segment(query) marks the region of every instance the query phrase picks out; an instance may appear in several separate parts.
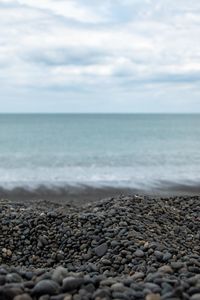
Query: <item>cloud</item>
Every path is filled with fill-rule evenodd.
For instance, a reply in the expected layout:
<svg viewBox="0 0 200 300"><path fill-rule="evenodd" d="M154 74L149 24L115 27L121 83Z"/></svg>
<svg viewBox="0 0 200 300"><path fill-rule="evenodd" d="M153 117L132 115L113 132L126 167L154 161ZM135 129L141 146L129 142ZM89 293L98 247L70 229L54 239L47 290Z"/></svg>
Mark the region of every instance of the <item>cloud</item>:
<svg viewBox="0 0 200 300"><path fill-rule="evenodd" d="M72 0L65 1L61 0L1 0L0 6L0 90L5 95L8 88L29 90L34 89L41 93L41 89L64 93L73 90L73 97L81 98L80 92L84 91L88 92L88 97L97 95L100 90L105 93L105 97L116 98L116 91L120 91L121 96L129 94L133 96L136 89L140 94L139 98L145 97L151 85L150 94L153 98L157 93L158 85L168 93L171 85L171 94L174 90L173 85L186 86L192 93L196 93L200 75L200 42L199 38L200 32L200 3L194 0L189 3L185 0L173 2L168 0L157 1L153 0L112 0L108 1ZM106 86L106 91L102 89Z"/></svg>
<svg viewBox="0 0 200 300"><path fill-rule="evenodd" d="M81 5L75 1L69 0L68 1L60 0L54 1L56 0L48 0L44 1L36 0L3 0L1 4L9 4L16 7L17 6L21 8L29 8L33 10L37 9L47 13L48 14L52 16L57 16L66 18L77 21L77 22L90 23L98 23L103 21L104 17L97 14L94 9L92 9L88 6Z"/></svg>

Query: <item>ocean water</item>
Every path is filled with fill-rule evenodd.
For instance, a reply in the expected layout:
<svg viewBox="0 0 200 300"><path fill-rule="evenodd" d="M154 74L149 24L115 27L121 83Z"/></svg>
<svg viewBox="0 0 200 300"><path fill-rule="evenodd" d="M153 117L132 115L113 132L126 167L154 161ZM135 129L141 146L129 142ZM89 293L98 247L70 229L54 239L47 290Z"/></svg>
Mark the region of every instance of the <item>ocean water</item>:
<svg viewBox="0 0 200 300"><path fill-rule="evenodd" d="M200 115L196 114L191 115L145 114L43 114L5 114L0 116L0 187L9 188L20 187L34 188L44 184L49 187L60 186L60 187L82 185L97 186L126 187L148 189L161 186L166 183L188 185L198 185L200 181Z"/></svg>

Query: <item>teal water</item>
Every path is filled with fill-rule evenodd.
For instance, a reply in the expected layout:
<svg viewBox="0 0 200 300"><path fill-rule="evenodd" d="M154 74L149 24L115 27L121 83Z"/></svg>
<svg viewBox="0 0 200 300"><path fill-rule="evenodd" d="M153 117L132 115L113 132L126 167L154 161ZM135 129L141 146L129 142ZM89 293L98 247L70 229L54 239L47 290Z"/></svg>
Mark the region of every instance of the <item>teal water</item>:
<svg viewBox="0 0 200 300"><path fill-rule="evenodd" d="M81 114L29 115L2 115L0 117L0 187L26 186L33 187L43 184L50 186L57 185L69 185L86 184L94 186L106 185L116 187L150 188L166 182L185 184L200 184L200 115L129 114L104 114L100 115L90 114L79 115Z"/></svg>

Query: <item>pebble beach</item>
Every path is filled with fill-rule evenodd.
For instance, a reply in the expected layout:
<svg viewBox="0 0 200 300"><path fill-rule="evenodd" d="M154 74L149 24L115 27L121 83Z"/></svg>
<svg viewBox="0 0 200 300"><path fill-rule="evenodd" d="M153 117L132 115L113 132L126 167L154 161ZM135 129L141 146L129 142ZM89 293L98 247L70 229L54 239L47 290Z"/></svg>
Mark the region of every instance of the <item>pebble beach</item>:
<svg viewBox="0 0 200 300"><path fill-rule="evenodd" d="M114 198L109 198L79 206L67 205L50 206L45 203L38 202L36 206L20 203L16 203L5 200L0 200L0 300L6 300L84 300L88 299L101 300L117 299L174 300L182 299L200 300L200 197L196 196L172 197L124 196L122 195Z"/></svg>

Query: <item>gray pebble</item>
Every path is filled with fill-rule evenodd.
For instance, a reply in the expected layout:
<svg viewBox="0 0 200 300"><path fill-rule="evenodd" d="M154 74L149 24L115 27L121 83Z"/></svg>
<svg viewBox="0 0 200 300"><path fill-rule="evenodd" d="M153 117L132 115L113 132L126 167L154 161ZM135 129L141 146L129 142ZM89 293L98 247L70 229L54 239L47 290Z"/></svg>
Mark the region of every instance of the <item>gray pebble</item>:
<svg viewBox="0 0 200 300"><path fill-rule="evenodd" d="M145 256L143 255L145 255L143 251L139 249L137 249L134 253L134 254L136 257L140 257L141 258Z"/></svg>
<svg viewBox="0 0 200 300"><path fill-rule="evenodd" d="M192 295L190 299L193 300L200 300L200 293Z"/></svg>
<svg viewBox="0 0 200 300"><path fill-rule="evenodd" d="M62 288L63 292L67 292L75 290L80 288L83 283L85 282L84 278L78 278L74 277L70 276L72 277L68 277L63 280L63 283Z"/></svg>
<svg viewBox="0 0 200 300"><path fill-rule="evenodd" d="M108 247L106 243L104 243L100 245L94 249L96 255L100 257L104 256L106 253L108 249Z"/></svg>
<svg viewBox="0 0 200 300"><path fill-rule="evenodd" d="M32 294L35 295L39 296L47 294L50 295L54 295L58 293L59 291L59 286L55 281L47 279L46 279L38 282L35 286L32 291Z"/></svg>

